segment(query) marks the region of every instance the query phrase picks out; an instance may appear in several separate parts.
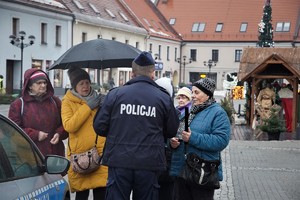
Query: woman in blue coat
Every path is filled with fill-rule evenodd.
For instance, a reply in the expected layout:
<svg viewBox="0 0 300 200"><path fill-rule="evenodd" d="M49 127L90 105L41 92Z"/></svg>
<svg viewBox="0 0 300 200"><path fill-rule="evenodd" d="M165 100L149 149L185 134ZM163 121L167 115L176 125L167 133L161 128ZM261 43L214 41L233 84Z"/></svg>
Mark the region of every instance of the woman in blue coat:
<svg viewBox="0 0 300 200"><path fill-rule="evenodd" d="M187 183L179 176L185 163L185 148L187 154L192 152L207 160L221 160L220 154L223 149L225 149L228 144L230 139L231 127L228 116L222 107L214 99L213 95L215 88L215 81L209 78L205 78L199 80L193 84L192 91L192 97L193 105L191 109L188 122L189 124L189 130L184 132L184 123L180 124L179 129L182 134L182 142L176 136L170 140L170 145L174 150L171 165L170 175L176 177L175 184L175 193L174 195L176 200L197 200L201 199L209 200L213 200L214 192L215 189L201 188L200 185ZM222 165L220 165L218 170L219 180L223 180L222 171ZM187 144L186 148L183 147Z"/></svg>

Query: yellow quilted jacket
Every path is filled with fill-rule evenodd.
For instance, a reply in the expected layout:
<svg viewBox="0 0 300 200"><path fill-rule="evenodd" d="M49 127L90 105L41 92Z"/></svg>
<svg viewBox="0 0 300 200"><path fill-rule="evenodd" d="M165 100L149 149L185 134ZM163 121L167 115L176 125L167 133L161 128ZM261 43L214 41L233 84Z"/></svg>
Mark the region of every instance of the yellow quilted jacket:
<svg viewBox="0 0 300 200"><path fill-rule="evenodd" d="M72 153L81 153L86 151L93 147L95 143L96 138L96 134L93 128L93 120L96 113L98 109L91 110L85 101L79 98L72 94L72 93L69 89L66 94L62 100L62 108L61 112L62 118L62 122L65 129L69 134L69 143ZM108 173L108 168L105 166L100 166L100 168L94 172L86 175L79 174L74 172L70 166L68 173L68 178L70 186L71 192L82 191L88 189L93 189L99 187L105 187L106 185ZM103 149L105 142L105 137L98 136L97 148L99 153L102 154ZM68 146L67 149L67 156L70 160L70 151Z"/></svg>

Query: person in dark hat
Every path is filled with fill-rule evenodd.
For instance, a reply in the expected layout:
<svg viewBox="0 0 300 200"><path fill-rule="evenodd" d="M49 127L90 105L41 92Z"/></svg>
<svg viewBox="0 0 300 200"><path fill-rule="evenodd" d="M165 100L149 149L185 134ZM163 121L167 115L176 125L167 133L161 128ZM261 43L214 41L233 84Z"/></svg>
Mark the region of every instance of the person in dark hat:
<svg viewBox="0 0 300 200"><path fill-rule="evenodd" d="M215 188L204 188L194 183L187 183L180 175L185 163L185 154L194 153L206 160L221 160L220 156L223 149L225 149L229 142L231 131L231 127L229 119L225 111L214 99L215 81L209 78L204 78L193 83L192 90L192 108L191 106L188 122L189 130L185 132L185 123L180 123L178 132L181 132L182 138L182 143L177 137L171 138L170 143L173 150L173 155L171 163L170 175L175 177L174 195L178 200L197 199L213 200ZM218 169L218 174L220 182L223 178L221 164Z"/></svg>
<svg viewBox="0 0 300 200"><path fill-rule="evenodd" d="M54 96L54 90L48 76L43 70L32 68L25 71L24 76L24 83L21 97L12 102L9 109L8 117L11 119L25 131L28 136L32 139L43 154L43 155L52 154L63 156L65 156L65 147L62 141L68 137L68 133L64 130L60 116L61 108L61 101L58 97Z"/></svg>
<svg viewBox="0 0 300 200"><path fill-rule="evenodd" d="M92 89L90 77L87 71L83 69L75 67L72 67L68 69L68 74L72 88L68 90L62 100L62 112L61 112L64 129L69 132L69 138L67 152L67 156L70 160L70 153L76 154L88 151L91 148L96 145L99 155L102 154L105 141L105 137L97 137L97 144L95 144L96 138L96 134L92 126L94 117L97 111L101 106L105 95L99 94ZM68 178L71 192L76 192L75 200L88 199L89 191L92 190L94 199L104 200L105 196L108 171L107 166L100 166L97 170L85 175L77 173L70 167L68 171Z"/></svg>
<svg viewBox="0 0 300 200"><path fill-rule="evenodd" d="M168 138L175 136L178 126L178 117L172 100L167 91L159 86L153 81L155 70L155 62L150 53L146 52L142 52L139 56L134 59L132 63L132 68L133 78L122 86L111 90L107 95L101 109L97 114L94 120L94 129L98 135L106 137L106 145L102 160L103 164L109 166L106 200L129 199L132 191L134 200L158 200L158 174L166 169L167 164L165 155L164 142Z"/></svg>

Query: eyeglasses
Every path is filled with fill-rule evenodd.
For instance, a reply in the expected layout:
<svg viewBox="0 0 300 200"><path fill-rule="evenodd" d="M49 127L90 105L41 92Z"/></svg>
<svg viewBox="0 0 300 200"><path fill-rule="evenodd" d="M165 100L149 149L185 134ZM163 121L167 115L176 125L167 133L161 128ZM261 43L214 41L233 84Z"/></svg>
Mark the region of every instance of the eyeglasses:
<svg viewBox="0 0 300 200"><path fill-rule="evenodd" d="M43 85L41 84L47 85L47 82L45 81L36 81L38 82L34 82L38 85Z"/></svg>

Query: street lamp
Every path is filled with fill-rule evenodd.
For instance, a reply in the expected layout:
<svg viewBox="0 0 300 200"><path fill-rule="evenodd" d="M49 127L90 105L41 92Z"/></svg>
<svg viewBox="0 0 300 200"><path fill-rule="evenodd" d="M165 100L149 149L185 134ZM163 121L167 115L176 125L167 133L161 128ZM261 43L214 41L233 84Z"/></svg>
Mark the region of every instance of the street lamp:
<svg viewBox="0 0 300 200"><path fill-rule="evenodd" d="M209 67L209 71L208 75L210 76L211 71L211 67L216 66L216 62L211 60L210 58L208 61L204 61L203 64L204 62L204 66L208 66Z"/></svg>
<svg viewBox="0 0 300 200"><path fill-rule="evenodd" d="M182 61L181 58L177 58L177 62L180 64L180 68L181 68L181 64L182 66L183 64L183 82L185 82L185 66L188 64L192 63L192 58L189 58L188 62L186 59L188 58L186 56L182 56ZM181 70L180 70L180 74L181 74Z"/></svg>
<svg viewBox="0 0 300 200"><path fill-rule="evenodd" d="M24 43L25 38L26 34L26 32L24 31L19 31L18 36L12 35L9 36L10 42L13 45L20 48L21 50L21 66L20 89L20 94L22 93L23 73L23 52L24 48L25 48L34 44L35 37L32 35L31 35L28 37L29 43Z"/></svg>

